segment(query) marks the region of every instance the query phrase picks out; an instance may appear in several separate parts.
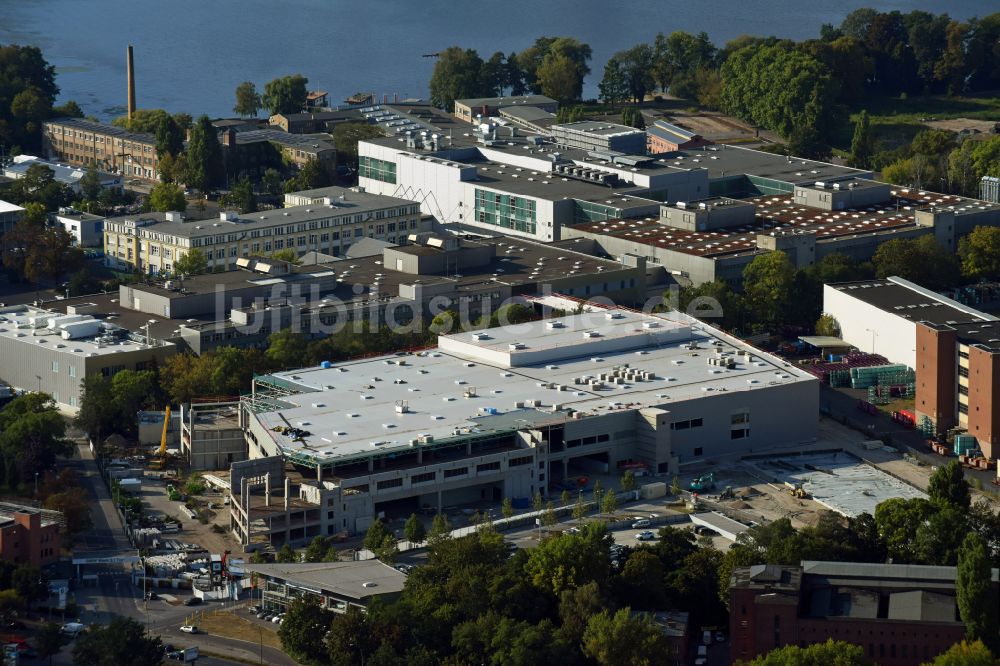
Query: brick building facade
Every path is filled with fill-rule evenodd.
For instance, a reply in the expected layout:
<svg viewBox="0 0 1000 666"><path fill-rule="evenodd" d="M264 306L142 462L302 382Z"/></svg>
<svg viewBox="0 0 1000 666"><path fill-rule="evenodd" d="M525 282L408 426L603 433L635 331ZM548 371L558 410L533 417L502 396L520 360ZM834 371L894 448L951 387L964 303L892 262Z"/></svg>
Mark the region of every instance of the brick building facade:
<svg viewBox="0 0 1000 666"><path fill-rule="evenodd" d="M56 562L59 557L60 539L58 523L43 516L41 512L25 508L9 512L0 512L0 559L15 564L29 564L39 567Z"/></svg>
<svg viewBox="0 0 1000 666"><path fill-rule="evenodd" d="M965 628L959 617L955 589L956 567L803 561L800 566L760 565L736 569L731 580L730 601L731 658L745 660L787 645L804 646L832 639L852 643L862 647L867 658L884 666L914 666L929 661L965 637ZM997 584L998 574L994 568L992 578Z"/></svg>

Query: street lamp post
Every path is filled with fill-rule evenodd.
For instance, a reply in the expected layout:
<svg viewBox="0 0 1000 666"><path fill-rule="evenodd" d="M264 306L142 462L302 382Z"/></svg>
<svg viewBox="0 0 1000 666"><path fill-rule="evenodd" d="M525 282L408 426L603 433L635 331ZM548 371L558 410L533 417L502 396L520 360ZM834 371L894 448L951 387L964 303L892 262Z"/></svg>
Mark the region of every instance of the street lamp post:
<svg viewBox="0 0 1000 666"><path fill-rule="evenodd" d="M872 335L872 354L875 354L875 339L877 335L877 331L875 329L869 328L865 328L866 331L871 333Z"/></svg>

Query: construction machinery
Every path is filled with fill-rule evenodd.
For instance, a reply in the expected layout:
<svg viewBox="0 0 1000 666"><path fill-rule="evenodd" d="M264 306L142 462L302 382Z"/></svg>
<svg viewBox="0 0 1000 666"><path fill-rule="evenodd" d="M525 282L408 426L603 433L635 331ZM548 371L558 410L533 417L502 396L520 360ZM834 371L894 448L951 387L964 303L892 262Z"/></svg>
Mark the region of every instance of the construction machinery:
<svg viewBox="0 0 1000 666"><path fill-rule="evenodd" d="M726 486L725 490L719 495L719 500L728 500L735 499L735 494L732 486Z"/></svg>
<svg viewBox="0 0 1000 666"><path fill-rule="evenodd" d="M167 438L171 413L170 405L168 404L165 409L163 426L160 445L156 457L153 461L153 465L156 470L163 470L167 459Z"/></svg>
<svg viewBox="0 0 1000 666"><path fill-rule="evenodd" d="M795 498L804 499L809 497L808 493L805 491L801 482L796 482L794 483L786 481L784 484L789 493Z"/></svg>
<svg viewBox="0 0 1000 666"><path fill-rule="evenodd" d="M714 474L710 472L695 479L689 484L689 489L694 492L702 492L706 490L710 490L715 487Z"/></svg>

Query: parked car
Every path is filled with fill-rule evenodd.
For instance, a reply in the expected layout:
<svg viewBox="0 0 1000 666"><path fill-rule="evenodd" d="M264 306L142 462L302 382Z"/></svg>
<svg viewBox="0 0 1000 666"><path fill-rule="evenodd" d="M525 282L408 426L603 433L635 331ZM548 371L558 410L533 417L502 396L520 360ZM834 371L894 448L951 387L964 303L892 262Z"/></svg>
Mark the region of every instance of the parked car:
<svg viewBox="0 0 1000 666"><path fill-rule="evenodd" d="M647 530L640 532L635 535L636 540L641 541L655 540L656 536L652 531Z"/></svg>
<svg viewBox="0 0 1000 666"><path fill-rule="evenodd" d="M695 527L695 533L699 535L708 536L719 536L719 533L715 530L711 528L704 526L699 525Z"/></svg>
<svg viewBox="0 0 1000 666"><path fill-rule="evenodd" d="M714 634L715 641L719 643L725 642L726 638L725 634L721 631L716 631Z"/></svg>
<svg viewBox="0 0 1000 666"><path fill-rule="evenodd" d="M198 597L189 597L183 604L187 606L192 606L199 605L204 601Z"/></svg>
<svg viewBox="0 0 1000 666"><path fill-rule="evenodd" d="M149 591L144 595L145 600L157 600L158 596L156 592L154 591Z"/></svg>
<svg viewBox="0 0 1000 666"><path fill-rule="evenodd" d="M284 618L284 613L281 613L276 615L271 619L272 624L273 623L279 624L278 623Z"/></svg>
<svg viewBox="0 0 1000 666"><path fill-rule="evenodd" d="M182 625L179 630L184 633L196 634L199 631L197 626L193 625Z"/></svg>
<svg viewBox="0 0 1000 666"><path fill-rule="evenodd" d="M174 651L175 649L173 645L169 643L162 645L164 654L167 654Z"/></svg>
<svg viewBox="0 0 1000 666"><path fill-rule="evenodd" d="M256 614L256 618L259 619L263 619L268 615L267 611L261 610Z"/></svg>
<svg viewBox="0 0 1000 666"><path fill-rule="evenodd" d="M643 519L639 519L632 523L631 527L634 529L638 529L648 527L652 525L649 519L641 518Z"/></svg>
<svg viewBox="0 0 1000 666"><path fill-rule="evenodd" d="M182 661L184 657L184 652L181 650L173 650L166 654L168 659Z"/></svg>
<svg viewBox="0 0 1000 666"><path fill-rule="evenodd" d="M247 611L252 614L255 614L261 611L261 607L256 605L255 605L248 607Z"/></svg>

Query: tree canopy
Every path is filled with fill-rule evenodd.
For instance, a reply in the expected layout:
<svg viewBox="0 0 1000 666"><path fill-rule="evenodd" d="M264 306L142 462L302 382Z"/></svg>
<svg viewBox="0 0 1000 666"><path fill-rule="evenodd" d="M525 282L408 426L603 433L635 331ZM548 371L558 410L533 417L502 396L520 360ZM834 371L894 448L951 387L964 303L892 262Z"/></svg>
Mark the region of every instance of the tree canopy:
<svg viewBox="0 0 1000 666"><path fill-rule="evenodd" d="M261 95L257 92L256 85L251 81L246 81L239 84L235 91L235 103L233 111L242 118L255 118L258 112L263 106Z"/></svg>
<svg viewBox="0 0 1000 666"><path fill-rule="evenodd" d="M124 663L136 666L157 666L162 663L163 650L160 638L156 636L147 636L143 625L131 618L117 616L105 626L92 626L77 638L72 649L73 663L82 666L119 666Z"/></svg>
<svg viewBox="0 0 1000 666"><path fill-rule="evenodd" d="M308 94L308 79L300 74L295 74L274 79L265 84L265 88L260 100L263 107L268 110L271 115L301 112L305 106Z"/></svg>

